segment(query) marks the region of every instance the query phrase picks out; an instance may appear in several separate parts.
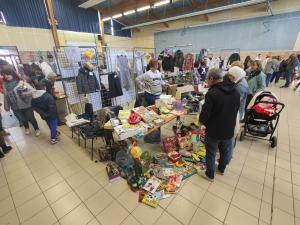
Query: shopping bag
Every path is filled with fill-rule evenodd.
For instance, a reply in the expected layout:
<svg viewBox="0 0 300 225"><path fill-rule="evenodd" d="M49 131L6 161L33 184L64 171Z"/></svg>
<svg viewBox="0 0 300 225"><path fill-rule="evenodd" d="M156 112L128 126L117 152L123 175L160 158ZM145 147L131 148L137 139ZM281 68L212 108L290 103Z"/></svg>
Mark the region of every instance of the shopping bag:
<svg viewBox="0 0 300 225"><path fill-rule="evenodd" d="M2 126L5 130L6 129L14 127L18 127L19 126L19 122L15 115L11 112L4 112L2 115Z"/></svg>

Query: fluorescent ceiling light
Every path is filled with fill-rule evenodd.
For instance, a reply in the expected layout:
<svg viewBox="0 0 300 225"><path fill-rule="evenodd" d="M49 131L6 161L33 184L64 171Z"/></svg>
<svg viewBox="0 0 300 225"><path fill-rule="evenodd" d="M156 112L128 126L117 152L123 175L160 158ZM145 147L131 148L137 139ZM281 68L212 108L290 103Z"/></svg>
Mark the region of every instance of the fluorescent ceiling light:
<svg viewBox="0 0 300 225"><path fill-rule="evenodd" d="M108 18L105 18L101 20L103 21L107 21L111 19L109 16Z"/></svg>
<svg viewBox="0 0 300 225"><path fill-rule="evenodd" d="M227 5L226 6L218 7L206 10L196 12L182 15L168 18L157 20L140 24L132 25L134 26L129 26L122 28L122 30L131 29L137 27L146 26L159 23L176 20L184 18L206 14L233 9L252 5L257 4L264 3L267 1L265 0L250 0L245 2Z"/></svg>
<svg viewBox="0 0 300 225"><path fill-rule="evenodd" d="M170 1L168 0L164 0L166 1L159 2L154 4L154 6L158 6L170 3Z"/></svg>
<svg viewBox="0 0 300 225"><path fill-rule="evenodd" d="M135 13L135 10L130 10L132 11L125 12L124 15L127 15Z"/></svg>
<svg viewBox="0 0 300 225"><path fill-rule="evenodd" d="M85 8L88 8L103 2L106 0L90 0L86 2L85 2L82 4L77 7Z"/></svg>
<svg viewBox="0 0 300 225"><path fill-rule="evenodd" d="M112 16L112 18L117 18L122 16L122 14L119 14Z"/></svg>
<svg viewBox="0 0 300 225"><path fill-rule="evenodd" d="M136 10L138 11L142 11L150 8L150 6L144 6L146 7L142 7L138 9Z"/></svg>
<svg viewBox="0 0 300 225"><path fill-rule="evenodd" d="M222 20L224 21L220 21L208 23L204 23L193 25L187 26L190 28L203 26L217 24L229 22L232 20Z"/></svg>

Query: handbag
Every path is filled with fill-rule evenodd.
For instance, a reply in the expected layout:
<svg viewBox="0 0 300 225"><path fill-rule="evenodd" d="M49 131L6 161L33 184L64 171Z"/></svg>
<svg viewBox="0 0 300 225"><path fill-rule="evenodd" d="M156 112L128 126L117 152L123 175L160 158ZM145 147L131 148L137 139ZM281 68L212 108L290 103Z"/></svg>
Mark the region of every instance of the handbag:
<svg viewBox="0 0 300 225"><path fill-rule="evenodd" d="M2 126L5 130L6 129L14 127L18 127L19 126L19 122L15 115L11 112L4 112L2 115Z"/></svg>

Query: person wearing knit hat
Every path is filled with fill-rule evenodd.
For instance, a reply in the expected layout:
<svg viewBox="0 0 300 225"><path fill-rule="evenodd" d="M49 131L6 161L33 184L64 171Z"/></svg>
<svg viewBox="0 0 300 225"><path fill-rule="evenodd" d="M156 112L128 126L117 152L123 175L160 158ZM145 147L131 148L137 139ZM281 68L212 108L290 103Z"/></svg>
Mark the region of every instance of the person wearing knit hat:
<svg viewBox="0 0 300 225"><path fill-rule="evenodd" d="M240 94L240 102L241 106L239 110L240 121L242 119L244 112L246 100L248 92L248 84L245 78L246 73L245 72L245 71L238 66L234 66L230 68L228 72L228 76L231 81L235 82L236 86L237 89Z"/></svg>

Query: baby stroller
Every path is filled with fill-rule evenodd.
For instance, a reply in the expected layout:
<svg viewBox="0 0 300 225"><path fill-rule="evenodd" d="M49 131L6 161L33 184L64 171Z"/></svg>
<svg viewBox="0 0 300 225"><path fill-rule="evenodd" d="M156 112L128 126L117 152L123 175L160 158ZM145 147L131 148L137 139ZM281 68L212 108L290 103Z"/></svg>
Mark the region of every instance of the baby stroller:
<svg viewBox="0 0 300 225"><path fill-rule="evenodd" d="M270 143L272 148L276 147L277 143L277 137L273 136L277 126L281 112L285 106L283 103L278 102L278 99L274 93L268 91L264 91L256 94L252 99L248 105L245 114L245 125L243 129L240 134L240 141L243 141L244 137L249 135L247 133L252 137L264 140L268 140ZM265 139L269 135L271 136Z"/></svg>

